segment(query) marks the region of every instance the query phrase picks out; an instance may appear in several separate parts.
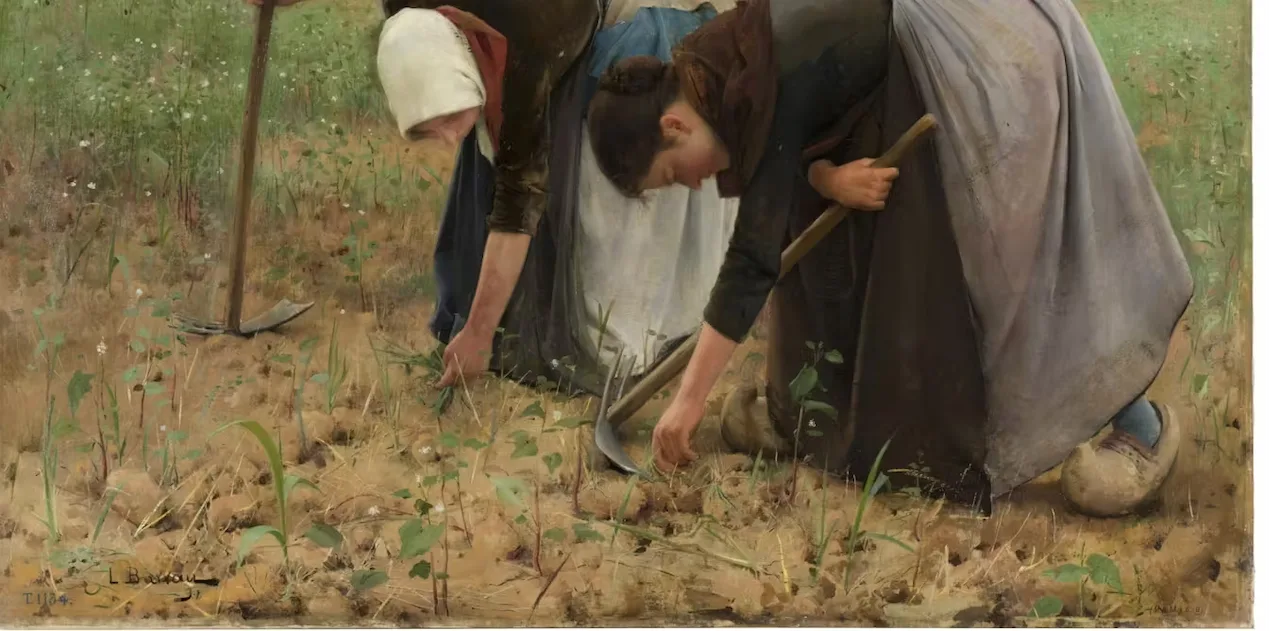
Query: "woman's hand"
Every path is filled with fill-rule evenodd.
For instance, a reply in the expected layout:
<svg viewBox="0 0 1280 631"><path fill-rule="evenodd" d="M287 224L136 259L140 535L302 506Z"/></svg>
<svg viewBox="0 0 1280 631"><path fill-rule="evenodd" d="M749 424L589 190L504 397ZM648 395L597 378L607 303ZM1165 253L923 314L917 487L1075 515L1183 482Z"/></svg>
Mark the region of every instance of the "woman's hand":
<svg viewBox="0 0 1280 631"><path fill-rule="evenodd" d="M476 330L467 324L450 342L443 353L445 372L435 386L443 388L456 385L461 380L468 380L485 372L492 351L493 334Z"/></svg>
<svg viewBox="0 0 1280 631"><path fill-rule="evenodd" d="M652 446L656 464L661 471L668 473L680 466L694 461L697 457L691 446L693 434L702 418L704 405L682 400L677 397L676 401L666 410L653 430L652 439Z"/></svg>
<svg viewBox="0 0 1280 631"><path fill-rule="evenodd" d="M884 210L886 199L899 172L897 168L875 168L872 159L866 158L837 167L828 161L818 161L811 166L809 175L811 185L824 197L849 208L867 211Z"/></svg>

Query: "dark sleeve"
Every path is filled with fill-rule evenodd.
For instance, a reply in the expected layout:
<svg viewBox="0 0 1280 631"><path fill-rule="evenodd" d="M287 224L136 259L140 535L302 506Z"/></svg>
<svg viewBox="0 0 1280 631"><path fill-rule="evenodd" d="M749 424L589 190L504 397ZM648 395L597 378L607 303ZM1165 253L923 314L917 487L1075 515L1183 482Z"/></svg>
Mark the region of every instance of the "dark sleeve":
<svg viewBox="0 0 1280 631"><path fill-rule="evenodd" d="M495 181L494 204L487 222L491 231L533 235L545 208L547 165L550 142L548 116L551 87L560 80L563 70L539 56L530 55L522 59L518 68L512 63L505 74L503 84L503 117L500 140L495 150Z"/></svg>
<svg viewBox="0 0 1280 631"><path fill-rule="evenodd" d="M488 220L490 231L533 235L545 210L551 141L549 108L552 94L577 60L588 52L599 18L597 0L553 0L548 2L516 4L511 1L489 0L490 8L512 5L504 11L494 11L493 24L508 37L509 47L503 82L503 120L498 145L495 149L495 189L494 206ZM518 10L530 7L535 10Z"/></svg>
<svg viewBox="0 0 1280 631"><path fill-rule="evenodd" d="M795 186L807 182L801 153L803 133L801 112L786 102L788 90L780 91L769 143L753 178L742 195L730 244L704 314L707 324L723 335L739 343L745 339L779 276L783 243Z"/></svg>

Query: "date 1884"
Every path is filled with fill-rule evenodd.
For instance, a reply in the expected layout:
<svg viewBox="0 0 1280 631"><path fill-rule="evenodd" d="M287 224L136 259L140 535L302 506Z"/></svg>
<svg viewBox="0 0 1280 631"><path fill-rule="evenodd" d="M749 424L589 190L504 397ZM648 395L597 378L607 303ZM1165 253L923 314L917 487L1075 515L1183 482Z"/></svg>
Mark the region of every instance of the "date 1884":
<svg viewBox="0 0 1280 631"><path fill-rule="evenodd" d="M71 604L71 600L67 593L45 592L24 592L23 595L25 605L40 606L47 606L51 607L58 606L66 606Z"/></svg>

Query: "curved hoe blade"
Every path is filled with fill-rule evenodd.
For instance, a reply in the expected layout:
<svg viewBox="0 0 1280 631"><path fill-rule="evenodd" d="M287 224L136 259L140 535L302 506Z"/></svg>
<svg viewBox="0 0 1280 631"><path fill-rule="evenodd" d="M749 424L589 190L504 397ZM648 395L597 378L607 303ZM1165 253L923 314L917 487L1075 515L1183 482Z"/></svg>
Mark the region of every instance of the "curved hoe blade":
<svg viewBox="0 0 1280 631"><path fill-rule="evenodd" d="M269 310L249 320L242 323L238 334L248 336L264 331L274 329L299 317L313 306L315 302L295 303L286 299L281 299L276 305Z"/></svg>
<svg viewBox="0 0 1280 631"><path fill-rule="evenodd" d="M624 390L626 382L626 375L630 374L636 360L632 357L627 364L627 368L615 392L614 384L617 379L622 358L619 353L605 385L595 425L595 442L597 447L617 468L626 473L647 479L651 476L639 468L629 456L614 432L614 427L609 423L608 414L614 398Z"/></svg>

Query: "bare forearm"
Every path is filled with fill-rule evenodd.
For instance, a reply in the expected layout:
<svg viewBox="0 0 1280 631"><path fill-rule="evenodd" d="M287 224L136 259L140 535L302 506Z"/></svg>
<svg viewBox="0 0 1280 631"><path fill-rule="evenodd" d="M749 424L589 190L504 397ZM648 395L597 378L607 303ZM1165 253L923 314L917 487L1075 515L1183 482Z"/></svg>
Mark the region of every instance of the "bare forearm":
<svg viewBox="0 0 1280 631"><path fill-rule="evenodd" d="M486 243L479 280L467 326L479 327L479 331L490 332L496 330L517 283L526 258L531 239L529 234L509 232L490 232Z"/></svg>
<svg viewBox="0 0 1280 631"><path fill-rule="evenodd" d="M703 324L692 357L682 377L679 391L677 396L682 402L701 405L705 402L719 377L726 367L737 345L735 341L718 332L713 326Z"/></svg>

